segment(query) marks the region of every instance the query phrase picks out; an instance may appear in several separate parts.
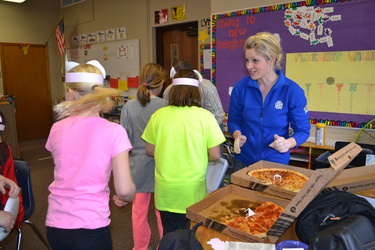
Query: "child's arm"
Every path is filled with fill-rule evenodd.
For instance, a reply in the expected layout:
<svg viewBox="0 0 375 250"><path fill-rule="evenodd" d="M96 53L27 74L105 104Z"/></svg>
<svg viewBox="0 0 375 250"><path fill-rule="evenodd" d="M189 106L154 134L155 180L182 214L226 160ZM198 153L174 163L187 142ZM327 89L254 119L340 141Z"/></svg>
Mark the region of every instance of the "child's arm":
<svg viewBox="0 0 375 250"><path fill-rule="evenodd" d="M129 157L129 151L124 151L112 158L112 165L114 184L116 194L118 198L125 202L123 205L124 206L133 200L134 194L136 190L135 184L133 182L130 170Z"/></svg>
<svg viewBox="0 0 375 250"><path fill-rule="evenodd" d="M211 161L215 161L221 158L221 144L220 144L216 146L208 149L208 161L213 162Z"/></svg>

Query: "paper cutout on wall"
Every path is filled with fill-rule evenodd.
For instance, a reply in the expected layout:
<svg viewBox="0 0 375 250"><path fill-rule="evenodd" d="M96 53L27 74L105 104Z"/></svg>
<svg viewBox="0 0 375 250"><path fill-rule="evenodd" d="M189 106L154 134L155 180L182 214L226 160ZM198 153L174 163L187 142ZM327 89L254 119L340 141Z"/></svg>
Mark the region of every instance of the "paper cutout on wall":
<svg viewBox="0 0 375 250"><path fill-rule="evenodd" d="M199 31L199 33L198 40L202 42L203 43L205 43L206 39L209 38L208 33L207 35L207 30L205 29L206 30Z"/></svg>
<svg viewBox="0 0 375 250"><path fill-rule="evenodd" d="M110 87L113 88L118 88L118 79L111 78L110 81Z"/></svg>
<svg viewBox="0 0 375 250"><path fill-rule="evenodd" d="M134 77L128 77L128 87L134 88L138 88L138 76Z"/></svg>
<svg viewBox="0 0 375 250"><path fill-rule="evenodd" d="M118 83L118 89L126 91L128 91L128 81L126 80L119 80Z"/></svg>

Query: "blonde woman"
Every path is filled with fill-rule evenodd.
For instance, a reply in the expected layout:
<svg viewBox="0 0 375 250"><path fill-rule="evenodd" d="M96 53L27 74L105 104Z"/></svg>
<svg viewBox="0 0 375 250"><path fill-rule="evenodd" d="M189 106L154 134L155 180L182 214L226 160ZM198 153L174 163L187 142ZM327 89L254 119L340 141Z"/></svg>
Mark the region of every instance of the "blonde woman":
<svg viewBox="0 0 375 250"><path fill-rule="evenodd" d="M112 245L109 226L110 222L109 196L111 192L108 185L112 171L116 194L114 198L115 202L119 199L123 200L122 206L132 201L136 189L131 176L129 162L129 152L132 148L126 132L121 125L108 121L100 117L99 112L109 110L114 105L110 96L120 94L117 90L102 87L105 75L105 71L98 61L90 61L85 64L68 63L65 77L66 101L55 106L58 121L52 127L45 148L50 151L55 162L54 180L49 187L48 208L46 221L48 242L53 249L95 249L99 250L112 249Z"/></svg>
<svg viewBox="0 0 375 250"><path fill-rule="evenodd" d="M148 221L148 216L149 206L154 189L155 177L154 173L155 163L153 158L146 155L145 150L145 142L141 136L152 114L160 108L166 106L166 101L158 96L162 90L166 75L162 66L154 63L148 63L141 68L140 77L141 83L137 92L137 98L129 101L123 106L120 120L128 134L133 147L130 158L130 163L132 175L137 189L132 205L132 222L134 246L133 250L148 250L151 237L151 230ZM160 217L160 212L155 209L160 239L163 235L163 229Z"/></svg>
<svg viewBox="0 0 375 250"><path fill-rule="evenodd" d="M236 83L231 94L229 107L228 126L230 133L235 140L234 145L235 156L234 171L237 171L260 160L270 161L282 164L288 164L290 157L290 149L297 147L308 139L310 132L310 127L307 106L307 101L304 91L297 83L286 77L280 69L283 56L280 41L278 37L268 32L260 32L248 38L244 45L245 57L245 62L249 75L245 77ZM289 125L294 130L294 134L289 137Z"/></svg>

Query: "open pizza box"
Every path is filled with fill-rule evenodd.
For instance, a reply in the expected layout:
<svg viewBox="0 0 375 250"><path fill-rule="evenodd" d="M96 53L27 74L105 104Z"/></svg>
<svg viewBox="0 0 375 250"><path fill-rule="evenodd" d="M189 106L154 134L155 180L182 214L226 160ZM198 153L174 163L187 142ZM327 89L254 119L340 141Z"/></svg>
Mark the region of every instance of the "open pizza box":
<svg viewBox="0 0 375 250"><path fill-rule="evenodd" d="M330 168L316 170L309 178L309 179L299 192L290 200L279 197L269 195L265 196L260 192L251 190L240 186L231 184L212 193L200 201L188 207L186 213L187 218L197 223L202 222L204 226L238 239L242 241L258 243L275 243L291 225L308 204L324 189L328 183L340 173L361 150L360 146L354 143L352 143L331 155L329 159L331 166ZM232 227L223 224L218 221L218 211L224 210L235 199L238 203L250 200L256 202L270 201L284 208L284 212L279 216L273 225L268 231L266 237L259 237Z"/></svg>
<svg viewBox="0 0 375 250"><path fill-rule="evenodd" d="M340 190L353 193L373 189L375 189L375 165L370 165L366 166L358 167L353 168L345 169L337 176L330 182L324 190Z"/></svg>
<svg viewBox="0 0 375 250"><path fill-rule="evenodd" d="M252 170L266 168L278 168L294 170L310 178L316 171L320 171L322 169L315 170L307 169L299 167L275 163L267 161L260 161L236 172L231 175L231 183L239 185L252 190L261 192L291 200L298 192L289 191L273 185L267 185L261 182L261 180L255 177L248 175L248 172ZM374 165L345 169L329 182L325 188L325 190L341 190L352 193L371 189L375 189L375 165Z"/></svg>
<svg viewBox="0 0 375 250"><path fill-rule="evenodd" d="M262 160L240 170L236 172L231 175L231 183L253 190L277 196L290 200L294 198L297 193L295 192L283 189L274 185L267 185L261 182L261 180L255 177L248 175L248 172L255 169L274 168L289 169L297 171L302 174L310 178L316 171L312 170L294 166L281 164Z"/></svg>

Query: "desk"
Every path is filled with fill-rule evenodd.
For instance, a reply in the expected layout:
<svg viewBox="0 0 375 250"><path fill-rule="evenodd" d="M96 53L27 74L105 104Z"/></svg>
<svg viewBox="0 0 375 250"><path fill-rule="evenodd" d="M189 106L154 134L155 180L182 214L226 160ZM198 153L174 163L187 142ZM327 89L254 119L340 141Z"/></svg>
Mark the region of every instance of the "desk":
<svg viewBox="0 0 375 250"><path fill-rule="evenodd" d="M334 146L322 145L324 146L319 146L314 143L310 142L306 142L302 144L301 143L300 147L308 148L308 169L312 168L311 167L313 154L314 149L326 150L333 151L335 150L335 148Z"/></svg>

